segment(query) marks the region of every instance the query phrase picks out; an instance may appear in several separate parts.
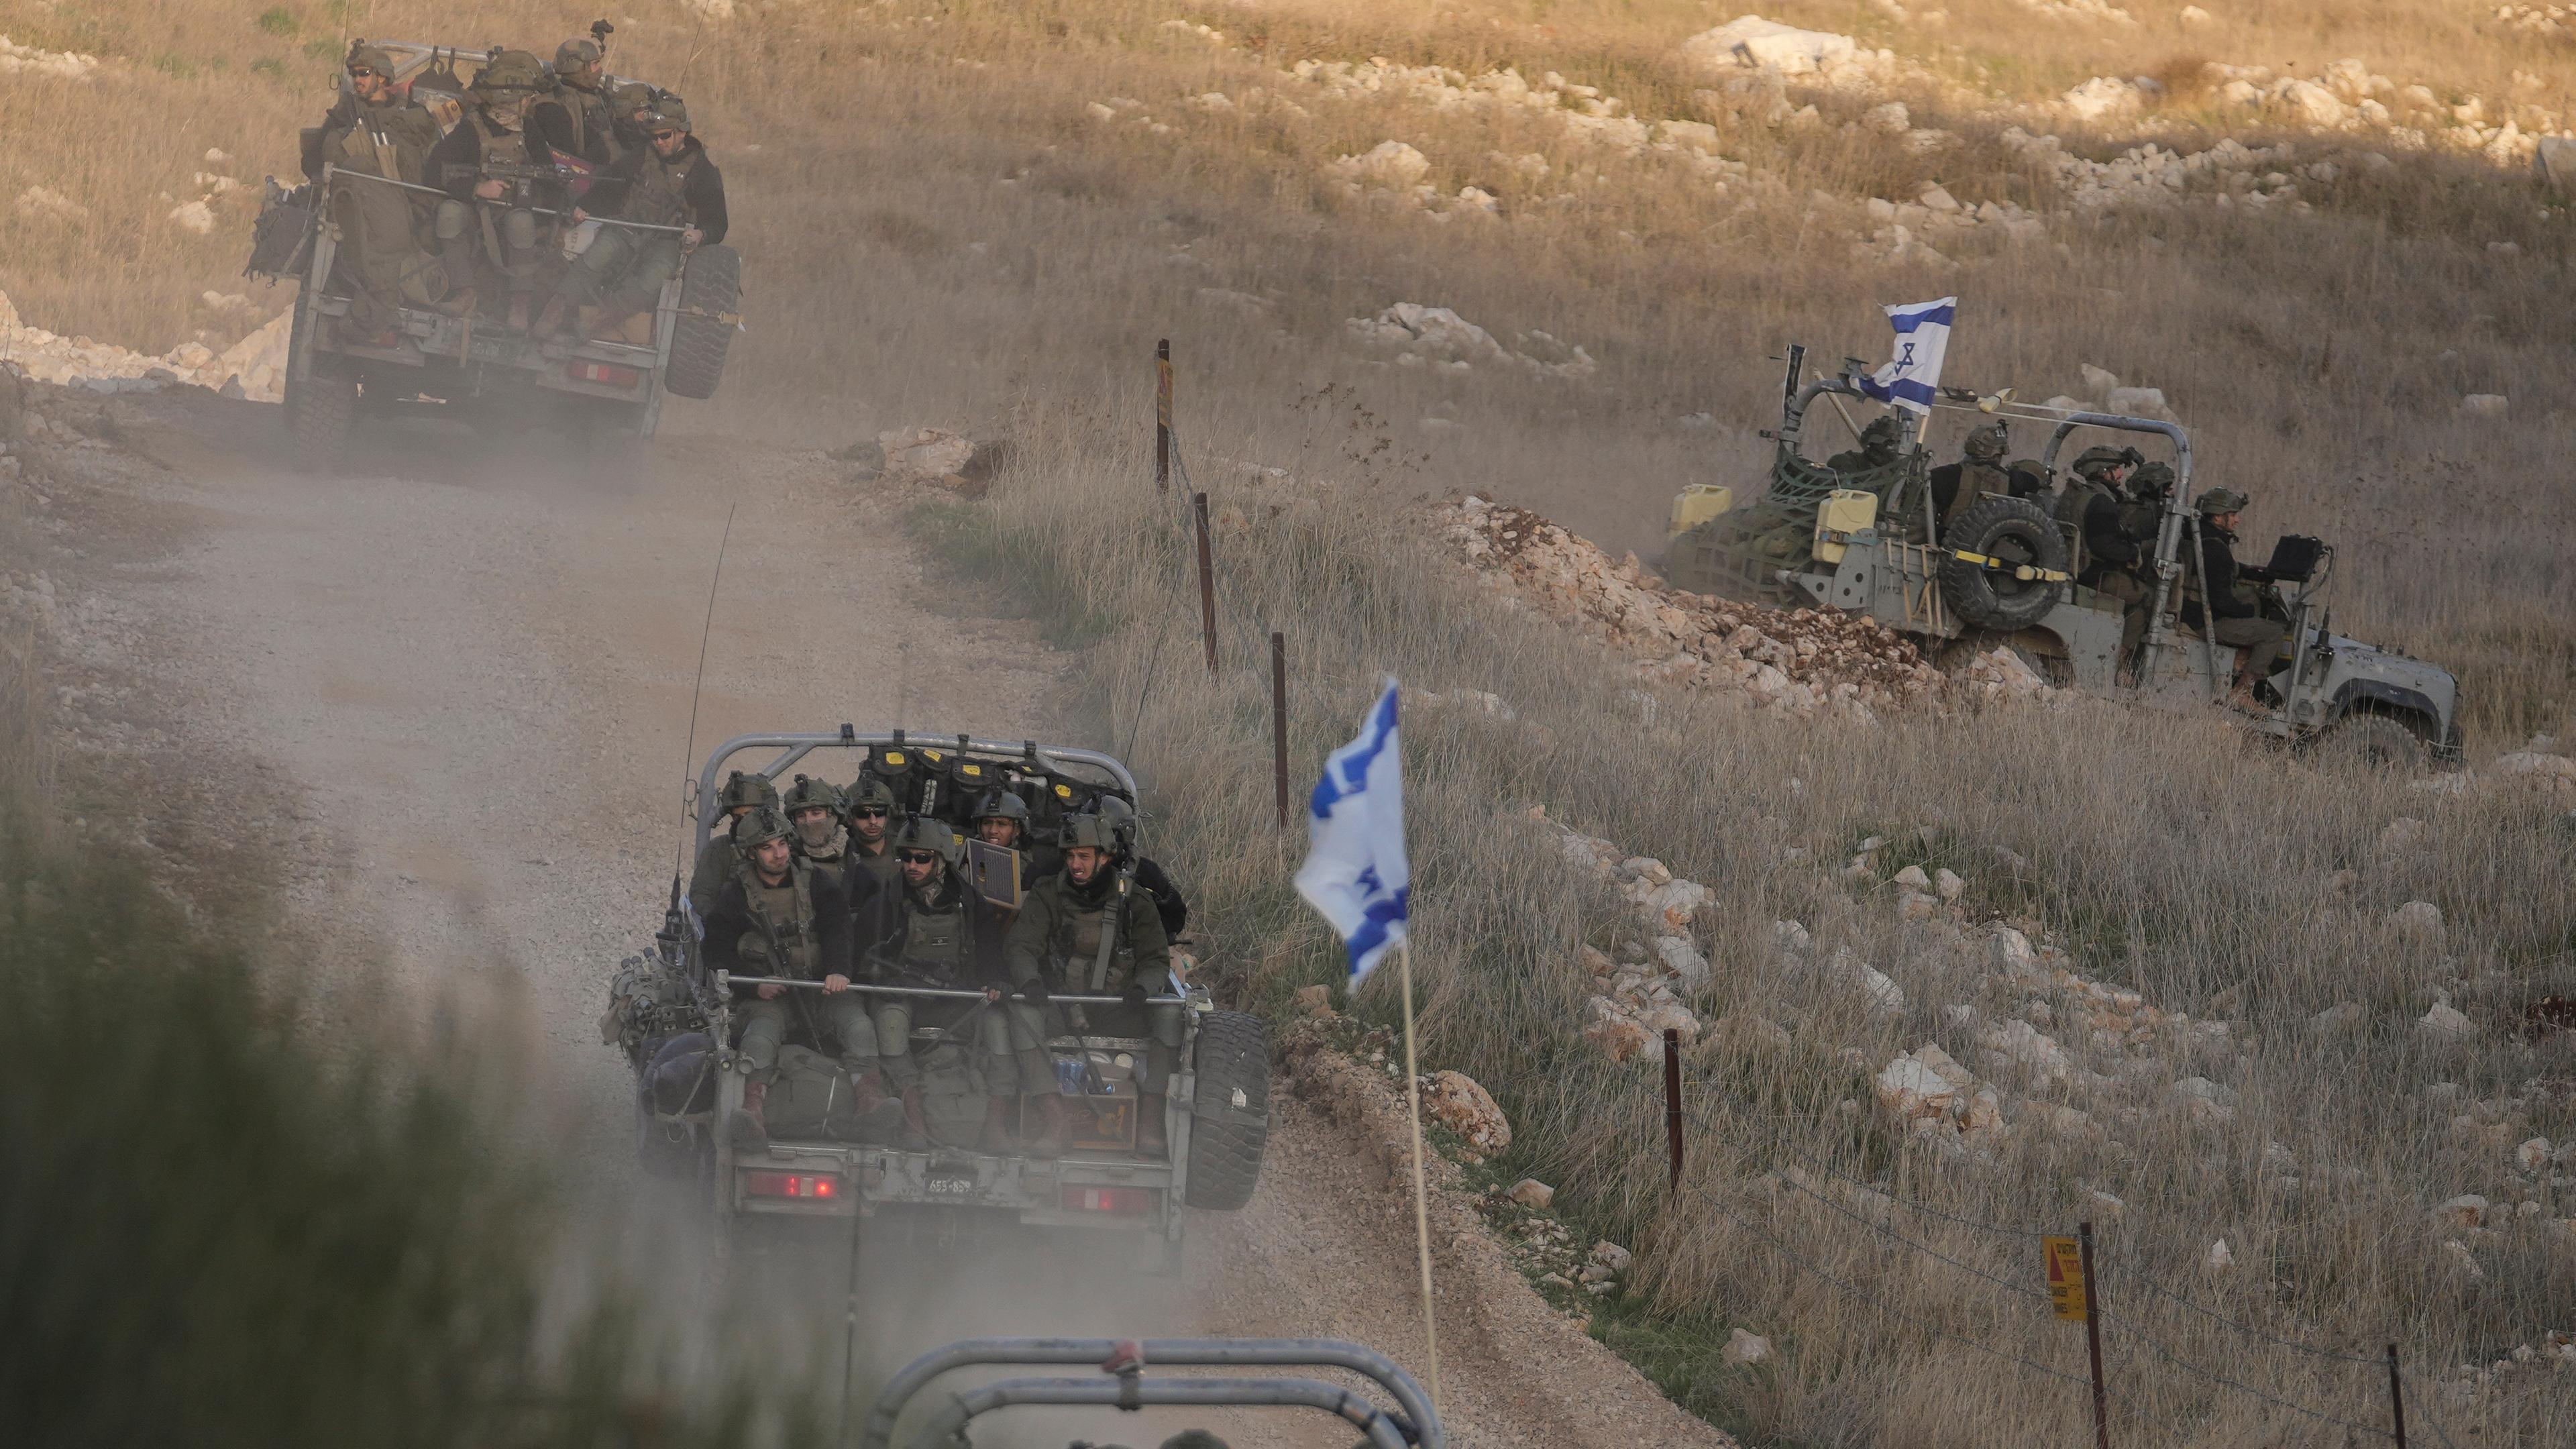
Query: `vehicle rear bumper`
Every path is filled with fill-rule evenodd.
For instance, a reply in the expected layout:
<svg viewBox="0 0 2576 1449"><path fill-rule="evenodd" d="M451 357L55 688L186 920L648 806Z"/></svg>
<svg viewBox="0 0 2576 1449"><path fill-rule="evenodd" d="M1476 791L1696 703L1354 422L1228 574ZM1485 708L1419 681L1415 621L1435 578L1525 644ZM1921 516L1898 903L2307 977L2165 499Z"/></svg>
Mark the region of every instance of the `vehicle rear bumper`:
<svg viewBox="0 0 2576 1449"><path fill-rule="evenodd" d="M947 1209L1009 1215L1024 1225L1118 1231L1164 1232L1174 1217L1177 1176L1171 1164L1117 1153L1075 1153L1052 1159L935 1149L919 1151L859 1144L774 1142L769 1152L738 1155L725 1199L731 1212L754 1216L846 1218L854 1209L870 1217L890 1208ZM825 1194L802 1182L783 1192L780 1177L807 1179L826 1176L834 1183Z"/></svg>

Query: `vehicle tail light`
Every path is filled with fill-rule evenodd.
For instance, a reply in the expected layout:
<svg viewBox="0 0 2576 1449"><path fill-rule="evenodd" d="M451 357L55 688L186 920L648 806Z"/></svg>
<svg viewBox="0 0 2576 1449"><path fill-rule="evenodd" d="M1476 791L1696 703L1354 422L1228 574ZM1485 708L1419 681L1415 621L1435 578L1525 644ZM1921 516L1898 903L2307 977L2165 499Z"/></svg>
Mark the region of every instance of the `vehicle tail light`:
<svg viewBox="0 0 2576 1449"><path fill-rule="evenodd" d="M642 374L639 370L584 360L576 360L570 364L569 375L576 380L631 389L641 380Z"/></svg>
<svg viewBox="0 0 2576 1449"><path fill-rule="evenodd" d="M842 1195L842 1185L838 1176L783 1173L763 1171L748 1171L743 1174L744 1192L750 1196L821 1200L836 1199Z"/></svg>
<svg viewBox="0 0 2576 1449"><path fill-rule="evenodd" d="M1127 1214L1142 1214L1151 1211L1153 1195L1151 1189L1068 1186L1061 1188L1060 1202L1063 1209L1073 1211Z"/></svg>

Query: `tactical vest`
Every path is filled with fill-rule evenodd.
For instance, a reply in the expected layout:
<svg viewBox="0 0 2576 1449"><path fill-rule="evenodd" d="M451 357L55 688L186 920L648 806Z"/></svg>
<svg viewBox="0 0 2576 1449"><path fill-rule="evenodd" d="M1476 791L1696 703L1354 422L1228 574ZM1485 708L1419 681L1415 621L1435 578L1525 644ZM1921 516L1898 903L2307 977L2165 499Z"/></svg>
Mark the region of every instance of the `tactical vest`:
<svg viewBox="0 0 2576 1449"><path fill-rule="evenodd" d="M898 882L901 866L891 845L872 855L853 844L848 851L848 858L853 868L866 870L881 884Z"/></svg>
<svg viewBox="0 0 2576 1449"><path fill-rule="evenodd" d="M1121 994L1138 973L1133 943L1125 930L1126 910L1135 890L1131 880L1121 877L1116 888L1098 907L1082 908L1067 891L1068 915L1058 924L1058 951L1063 961L1067 990L1075 994Z"/></svg>
<svg viewBox="0 0 2576 1449"><path fill-rule="evenodd" d="M417 183L423 170L429 145L435 141L435 131L425 112L401 101L379 106L359 103L350 124L338 134L328 161L338 169Z"/></svg>
<svg viewBox="0 0 2576 1449"><path fill-rule="evenodd" d="M802 859L792 859L787 879L775 887L766 884L747 862L736 868L755 927L741 938L737 948L743 961L767 963L767 974L798 979L814 979L819 960L819 938L811 888L812 866Z"/></svg>
<svg viewBox="0 0 2576 1449"><path fill-rule="evenodd" d="M576 86L559 82L549 98L562 109L568 118L574 155L587 156L589 137L609 131L609 121L604 98Z"/></svg>
<svg viewBox="0 0 2576 1449"><path fill-rule="evenodd" d="M691 219L683 199L686 180L702 152L694 149L686 152L678 162L666 162L657 154L647 154L639 166L620 211L621 219L646 225L675 226Z"/></svg>
<svg viewBox="0 0 2576 1449"><path fill-rule="evenodd" d="M482 169L526 168L530 163L525 136L521 130L499 128L478 108L469 112L465 122L473 128L478 147L477 164Z"/></svg>
<svg viewBox="0 0 2576 1449"><path fill-rule="evenodd" d="M968 934L965 893L959 888L946 908L934 910L923 906L916 895L908 892L904 903L905 931L900 963L905 972L942 981L957 981L967 952Z"/></svg>
<svg viewBox="0 0 2576 1449"><path fill-rule="evenodd" d="M2091 561L2084 534L2084 521L2096 499L2107 500L2112 496L2109 488L2100 482L2079 477L2063 490L2057 501L2055 517L2060 526L2071 533L2070 571L2081 575Z"/></svg>

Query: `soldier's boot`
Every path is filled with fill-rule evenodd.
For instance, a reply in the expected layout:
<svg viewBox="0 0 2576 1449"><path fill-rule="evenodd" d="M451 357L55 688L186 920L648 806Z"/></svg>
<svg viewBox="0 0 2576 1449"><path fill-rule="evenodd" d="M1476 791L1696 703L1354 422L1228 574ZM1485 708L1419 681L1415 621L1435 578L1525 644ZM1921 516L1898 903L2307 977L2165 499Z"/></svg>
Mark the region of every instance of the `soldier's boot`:
<svg viewBox="0 0 2576 1449"><path fill-rule="evenodd" d="M863 1140L876 1143L896 1142L904 1133L909 1119L916 1114L917 1108L909 1100L901 1102L886 1094L881 1073L877 1069L869 1068L854 1073L854 1085L861 1124L860 1131ZM920 1150L912 1144L904 1142L905 1147Z"/></svg>
<svg viewBox="0 0 2576 1449"><path fill-rule="evenodd" d="M1025 1103L1035 1103L1040 1130L1027 1144L1027 1151L1031 1156L1043 1158L1059 1157L1066 1150L1068 1134L1065 1109L1059 1094L1046 1092L1024 1100Z"/></svg>
<svg viewBox="0 0 2576 1449"><path fill-rule="evenodd" d="M549 298L540 312L534 325L534 335L540 338L549 338L562 329L570 304L566 298L558 294Z"/></svg>
<svg viewBox="0 0 2576 1449"><path fill-rule="evenodd" d="M930 1144L922 1088L916 1085L903 1088L901 1095L895 1141L906 1150L917 1151L926 1150ZM990 1131L990 1114L986 1130Z"/></svg>
<svg viewBox="0 0 2576 1449"><path fill-rule="evenodd" d="M1169 1146L1165 1127L1165 1095L1140 1093L1138 1100L1138 1122L1137 1149L1141 1155L1160 1156L1167 1154Z"/></svg>
<svg viewBox="0 0 2576 1449"><path fill-rule="evenodd" d="M1010 1153L1019 1151L1019 1145L1011 1129L1010 1120L1011 1096L994 1096L988 1098L980 1145L985 1152Z"/></svg>
<svg viewBox="0 0 2576 1449"><path fill-rule="evenodd" d="M479 291L473 287L466 287L451 294L437 304L438 310L446 315L459 317L471 315L479 305Z"/></svg>
<svg viewBox="0 0 2576 1449"><path fill-rule="evenodd" d="M770 1146L763 1116L766 1088L766 1083L752 1082L745 1085L741 1105L727 1120L728 1140L735 1149L745 1151L765 1151Z"/></svg>

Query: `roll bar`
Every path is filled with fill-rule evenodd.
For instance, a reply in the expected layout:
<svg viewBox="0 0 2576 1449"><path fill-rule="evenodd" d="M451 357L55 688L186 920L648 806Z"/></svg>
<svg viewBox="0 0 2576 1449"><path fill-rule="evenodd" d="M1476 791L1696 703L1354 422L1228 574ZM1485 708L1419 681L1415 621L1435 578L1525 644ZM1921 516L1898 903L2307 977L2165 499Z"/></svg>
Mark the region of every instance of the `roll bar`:
<svg viewBox="0 0 2576 1449"><path fill-rule="evenodd" d="M1391 1359L1374 1350L1341 1340L1184 1338L1131 1341L1061 1338L966 1339L927 1352L889 1378L874 1400L860 1438L861 1449L891 1449L897 1420L908 1403L934 1380L958 1369L995 1364L1104 1366L1121 1361L1168 1366L1257 1366L1338 1368L1364 1376L1387 1390L1401 1408L1401 1416L1387 1415L1361 1401L1375 1421L1352 1417L1347 1391L1308 1380L1189 1379L1145 1381L1139 1371L1108 1379L1006 1381L979 1392L1008 1389L1012 1396L979 1403L974 1392L941 1411L937 1422L952 1432L979 1413L1013 1403L1122 1404L1132 1403L1276 1403L1322 1407L1362 1426L1380 1449L1400 1449L1409 1442L1423 1449L1445 1449L1445 1437L1436 1414L1417 1382ZM1227 1394L1257 1384L1264 1398L1146 1397L1150 1394L1184 1393L1195 1385L1210 1385ZM1023 1394L1053 1393L1058 1385L1084 1392L1082 1398L1016 1397ZM1310 1389L1340 1396L1327 1401L1311 1395ZM1379 1427L1398 1437L1380 1437Z"/></svg>
<svg viewBox="0 0 2576 1449"><path fill-rule="evenodd" d="M748 750L775 748L783 752L758 771L773 779L815 750L823 748L870 748L881 745L897 745L1022 760L1033 759L1046 764L1085 767L1108 773L1132 800L1138 793L1134 777L1122 762L1103 752L1060 746L1038 746L1035 741L1001 741L907 731L859 732L846 723L833 733L745 734L718 744L704 762L687 805L686 829L690 832L682 860L694 858L701 803L714 797L718 772L733 755Z"/></svg>
<svg viewBox="0 0 2576 1449"><path fill-rule="evenodd" d="M1372 1449L1410 1449L1411 1442L1395 1420L1364 1397L1348 1389L1311 1379L1177 1378L1131 1383L1095 1378L1029 1378L1008 1380L964 1391L934 1411L917 1443L940 1446L965 1443L959 1434L975 1417L1008 1406L1037 1405L1135 1408L1166 1405L1310 1407L1333 1413L1359 1429Z"/></svg>

